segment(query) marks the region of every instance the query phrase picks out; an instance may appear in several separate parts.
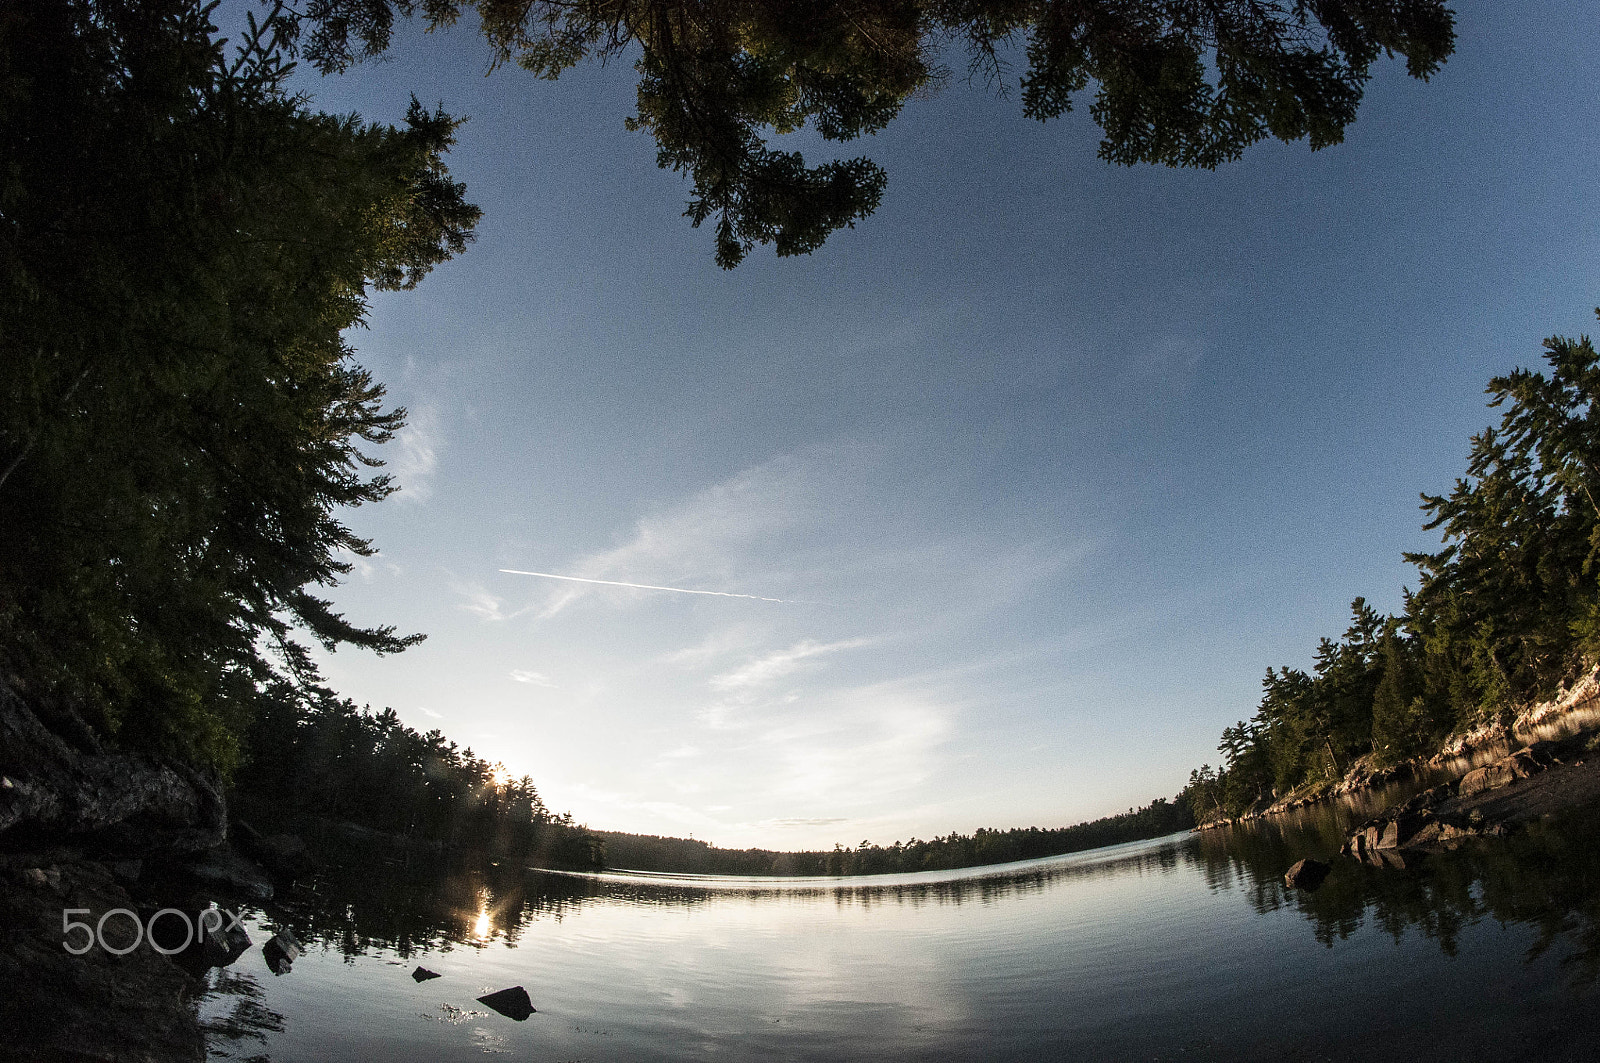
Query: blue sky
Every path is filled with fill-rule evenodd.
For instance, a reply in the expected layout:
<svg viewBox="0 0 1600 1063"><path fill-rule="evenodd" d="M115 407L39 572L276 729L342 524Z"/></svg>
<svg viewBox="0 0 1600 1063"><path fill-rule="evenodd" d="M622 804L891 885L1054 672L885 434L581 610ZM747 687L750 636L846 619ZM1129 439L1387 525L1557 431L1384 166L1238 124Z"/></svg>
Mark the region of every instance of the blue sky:
<svg viewBox="0 0 1600 1063"><path fill-rule="evenodd" d="M1592 84L1600 11L1588 3L1458 3L1459 50L1430 84L1383 64L1343 145L1320 152L1272 142L1215 172L1107 167L1085 109L1047 126L1022 118L1019 102L958 80L846 154L869 153L891 176L880 211L809 258L779 260L761 248L733 273L714 267L710 238L680 217L689 188L654 164L654 142L622 128L633 94L630 64L579 68L553 84L488 65L470 26L431 35L402 31L388 61L299 83L321 108L398 121L410 92L468 118L450 165L486 213L477 243L413 292L380 295L353 344L412 422L386 455L405 490L350 517L382 550L334 594L353 619L427 632L427 643L391 659L344 651L324 659L334 687L533 776L549 803L599 828L700 836L728 846L825 847L995 826L1068 824L1174 793L1214 751L1221 727L1252 713L1268 665L1308 666L1318 637L1341 633L1356 594L1394 611L1410 572L1399 555L1436 541L1419 527L1418 491L1447 489L1464 467L1468 436L1492 421L1482 397L1488 377L1537 359L1542 337L1592 331L1597 282L1597 95ZM559 582L501 572L504 568L758 596L779 602Z"/></svg>

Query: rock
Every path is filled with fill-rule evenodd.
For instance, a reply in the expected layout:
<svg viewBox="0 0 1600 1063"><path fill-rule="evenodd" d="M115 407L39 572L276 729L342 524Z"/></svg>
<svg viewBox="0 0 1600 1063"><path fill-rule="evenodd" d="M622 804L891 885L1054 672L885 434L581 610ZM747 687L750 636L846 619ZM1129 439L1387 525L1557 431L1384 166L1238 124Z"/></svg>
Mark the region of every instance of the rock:
<svg viewBox="0 0 1600 1063"><path fill-rule="evenodd" d="M64 950L64 939L79 944L85 931L63 935L63 909L89 909L91 926L100 914L116 909L137 910L138 905L101 864L54 853L44 860L36 854L2 853L0 863L0 988L0 1059L41 1063L55 1061L139 1063L204 1063L206 1052L194 1001L205 987L152 948L140 947L118 957L96 947L76 956ZM20 870L41 865L58 871L62 892L38 887ZM121 916L107 923L107 930L126 928L127 922Z"/></svg>
<svg viewBox="0 0 1600 1063"><path fill-rule="evenodd" d="M21 837L46 837L55 845L74 837L89 837L111 847L147 853L178 853L199 851L220 844L226 837L225 805L217 779L180 763L137 754L103 752L75 714L61 709L51 716L52 730L4 681L0 680L0 795L0 837L12 844ZM60 735L63 731L77 740L77 749Z"/></svg>
<svg viewBox="0 0 1600 1063"><path fill-rule="evenodd" d="M1551 763L1547 750L1542 757L1536 749L1526 749L1469 772L1460 782L1459 793L1466 796L1499 788L1543 771Z"/></svg>
<svg viewBox="0 0 1600 1063"><path fill-rule="evenodd" d="M241 820L234 820L230 830L230 836L233 844L243 852L253 856L262 839L262 835L252 826L248 822Z"/></svg>
<svg viewBox="0 0 1600 1063"><path fill-rule="evenodd" d="M244 927L233 913L220 909L208 909L208 911L217 912L220 918L202 912L198 918L197 927L203 928L204 958L208 966L226 966L232 963L251 947L253 943Z"/></svg>
<svg viewBox="0 0 1600 1063"><path fill-rule="evenodd" d="M231 911L191 901L187 906L158 913L155 909L142 910L141 915L149 929L149 939L163 951L182 950L172 953L173 960L183 969L197 978L210 968L228 966L237 960L253 943L244 927ZM170 913L178 911L184 918Z"/></svg>
<svg viewBox="0 0 1600 1063"><path fill-rule="evenodd" d="M482 1003L499 1013L518 1021L523 1021L531 1014L536 1012L525 989L519 985L476 998Z"/></svg>
<svg viewBox="0 0 1600 1063"><path fill-rule="evenodd" d="M1325 880L1331 869L1328 864L1315 859L1307 858L1295 863L1284 876L1285 885L1291 888L1315 891Z"/></svg>
<svg viewBox="0 0 1600 1063"><path fill-rule="evenodd" d="M284 833L268 836L262 839L256 857L273 872L291 878L307 874L315 868L316 864L305 842L296 835Z"/></svg>
<svg viewBox="0 0 1600 1063"><path fill-rule="evenodd" d="M243 820L234 823L233 838L238 849L259 863L271 874L277 878L291 880L307 875L316 868L316 863L304 841L294 834L282 833L264 836Z"/></svg>
<svg viewBox="0 0 1600 1063"><path fill-rule="evenodd" d="M1373 848L1379 850L1394 849L1399 847L1401 834L1401 827L1398 820L1389 820L1381 829L1379 838Z"/></svg>
<svg viewBox="0 0 1600 1063"><path fill-rule="evenodd" d="M290 930L285 929L280 931L263 946L263 955L270 969L275 976L285 974L291 969L293 961L304 951Z"/></svg>
<svg viewBox="0 0 1600 1063"><path fill-rule="evenodd" d="M1421 853L1391 850L1386 850L1375 854L1376 858L1376 865L1390 870L1405 870L1416 867L1421 862Z"/></svg>
<svg viewBox="0 0 1600 1063"><path fill-rule="evenodd" d="M430 970L419 965L412 973L413 979L419 983L431 979L441 977L439 973Z"/></svg>
<svg viewBox="0 0 1600 1063"><path fill-rule="evenodd" d="M1369 839L1374 829L1379 831L1377 841L1369 847L1380 850L1396 849L1415 844L1417 838L1433 821L1433 813L1425 811L1399 811L1379 827L1368 828Z"/></svg>
<svg viewBox="0 0 1600 1063"><path fill-rule="evenodd" d="M143 872L143 861L136 859L106 861L104 865L117 881L124 885L131 885L137 883Z"/></svg>
<svg viewBox="0 0 1600 1063"><path fill-rule="evenodd" d="M1430 845L1442 839L1443 833L1443 825L1436 821L1430 820L1419 827L1417 831L1408 838L1404 845L1411 847Z"/></svg>
<svg viewBox="0 0 1600 1063"><path fill-rule="evenodd" d="M185 864L183 868L189 875L219 889L228 891L256 900L270 900L274 893L273 886L260 867L224 846L207 852L199 859Z"/></svg>

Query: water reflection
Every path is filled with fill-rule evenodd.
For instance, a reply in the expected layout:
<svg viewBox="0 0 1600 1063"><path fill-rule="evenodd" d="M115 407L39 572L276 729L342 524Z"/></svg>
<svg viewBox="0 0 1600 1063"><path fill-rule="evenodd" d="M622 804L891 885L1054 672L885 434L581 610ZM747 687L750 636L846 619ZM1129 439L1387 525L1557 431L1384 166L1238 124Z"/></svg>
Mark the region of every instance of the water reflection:
<svg viewBox="0 0 1600 1063"><path fill-rule="evenodd" d="M215 1003L203 1025L212 1054L244 1059L250 1063L267 1060L266 1054L241 1055L246 1049L264 1045L271 1033L283 1032L285 1025L284 1016L264 1006L264 990L256 977L242 968L213 968L204 977L205 986L201 1003Z"/></svg>
<svg viewBox="0 0 1600 1063"><path fill-rule="evenodd" d="M1540 934L1532 955L1541 955L1565 935L1578 947L1571 964L1592 980L1600 968L1600 811L1593 807L1536 825L1523 835L1455 853L1430 856L1409 872L1372 868L1334 856L1362 810L1324 809L1300 816L992 868L909 875L773 880L626 874L586 875L539 871L484 861L459 860L392 868L376 880L362 869L332 867L309 889L294 892L266 913L306 943L353 957L382 949L404 960L426 951L497 944L514 948L529 926L542 919L560 920L594 905L689 909L733 901L761 904L830 904L838 908L990 905L1087 881L1194 872L1212 892L1237 893L1259 914L1291 909L1307 919L1317 941L1331 947L1371 922L1396 939L1413 929L1453 955L1461 928L1485 918L1536 926ZM1317 892L1289 890L1281 882L1285 868L1306 855L1333 860L1335 871Z"/></svg>
<svg viewBox="0 0 1600 1063"><path fill-rule="evenodd" d="M1402 871L1333 858L1334 872L1314 894L1285 888L1281 872L1301 856L1333 854L1349 831L1351 817L1334 814L1202 833L1189 851L1212 890L1240 891L1259 914L1291 907L1311 923L1316 940L1331 948L1369 923L1397 941L1411 930L1434 942L1446 956L1455 956L1462 930L1485 919L1534 927L1538 935L1526 954L1530 961L1567 942L1563 963L1579 979L1593 983L1600 975L1600 806L1590 806L1533 824L1526 831L1451 853L1427 854Z"/></svg>
<svg viewBox="0 0 1600 1063"><path fill-rule="evenodd" d="M1334 855L1361 809L1320 810L1271 822L987 869L855 879L762 881L659 876L555 874L486 861L343 868L331 864L312 889L296 890L254 917L258 927L291 929L311 954L283 979L262 981L251 956L213 978L206 1007L214 1052L235 1058L332 1059L293 1044L298 1014L346 992L351 1014L393 1016L353 1037L402 1038L392 1059L445 1059L492 1035L517 1051L557 1058L691 1059L697 1051L749 1056L757 1028L764 1054L789 1058L1027 1058L1072 1049L1085 1059L1165 1054L1200 1037L1211 1058L1260 1058L1371 1015L1362 995L1404 976L1432 999L1450 996L1450 1022L1466 1029L1478 1013L1516 1016L1517 993L1545 993L1552 978L1580 991L1600 978L1600 809L1586 810L1481 849L1437 856L1401 873L1336 858L1335 871L1314 894L1283 887L1282 872L1304 855ZM508 1032L474 1004L484 991L526 982L542 1014ZM1273 1013L1272 1035L1228 1019L1239 1006ZM416 989L409 969L426 953L446 976ZM357 968L339 982L317 956ZM1328 986L1314 1011L1306 1005L1310 985ZM583 1043L612 1037L624 1056ZM303 1025L326 1030L330 1018L320 1011ZM458 1025L478 1041L448 1042Z"/></svg>

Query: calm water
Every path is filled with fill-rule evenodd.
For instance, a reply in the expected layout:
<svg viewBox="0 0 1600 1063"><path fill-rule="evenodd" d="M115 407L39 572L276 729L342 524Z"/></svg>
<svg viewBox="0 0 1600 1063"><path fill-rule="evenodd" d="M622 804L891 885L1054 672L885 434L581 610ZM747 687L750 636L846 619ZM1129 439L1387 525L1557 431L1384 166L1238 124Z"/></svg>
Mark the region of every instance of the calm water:
<svg viewBox="0 0 1600 1063"><path fill-rule="evenodd" d="M582 879L488 864L428 870L393 865L342 879L332 872L318 890L251 916L257 943L287 924L309 949L283 976L270 974L258 948L218 972L202 1008L218 1058L304 1060L464 1060L499 1054L525 1060L1200 1060L1223 1059L1594 1060L1600 1023L1600 830L1593 815L1575 817L1482 853L1437 858L1412 871L1381 871L1343 862L1315 895L1283 890L1280 875L1295 858L1336 849L1343 823L1326 814L1269 828L1188 835L976 871L857 879L765 881L616 875ZM477 995L520 983L539 1011L519 1024L476 1002ZM419 961L443 977L418 984L409 975Z"/></svg>

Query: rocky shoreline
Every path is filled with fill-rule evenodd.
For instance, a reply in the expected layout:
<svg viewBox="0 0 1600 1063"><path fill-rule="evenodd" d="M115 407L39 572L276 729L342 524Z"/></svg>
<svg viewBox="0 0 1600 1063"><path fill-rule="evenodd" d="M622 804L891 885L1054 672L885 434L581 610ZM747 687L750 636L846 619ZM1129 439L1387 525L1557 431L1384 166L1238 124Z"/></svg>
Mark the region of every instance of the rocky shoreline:
<svg viewBox="0 0 1600 1063"><path fill-rule="evenodd" d="M1198 830L1218 829L1337 801L1354 802L1374 797L1389 787L1419 779L1442 785L1457 783L1478 769L1507 760L1526 750L1543 750L1533 755L1543 757L1559 747L1571 758L1574 741L1600 732L1600 664L1551 699L1530 705L1507 722L1489 722L1467 733L1451 736L1438 752L1385 767L1378 767L1370 754L1357 760L1338 783L1307 786L1271 799L1265 799L1238 815L1213 818L1198 825Z"/></svg>
<svg viewBox="0 0 1600 1063"><path fill-rule="evenodd" d="M1435 786L1359 825L1340 852L1366 862L1401 867L1418 854L1455 848L1474 838L1503 836L1530 822L1600 801L1600 735L1581 733L1559 741L1541 741L1469 771L1461 778Z"/></svg>
<svg viewBox="0 0 1600 1063"><path fill-rule="evenodd" d="M99 1063L201 1063L206 1057L205 1036L197 1014L205 970L235 961L251 943L241 928L227 929L221 912L264 901L307 865L304 847L291 838L263 838L239 824L230 832L226 804L216 780L177 763L105 750L85 726L47 726L11 688L0 682L0 1031L0 1061ZM183 931L185 924L198 929L158 950L150 936Z"/></svg>
<svg viewBox="0 0 1600 1063"><path fill-rule="evenodd" d="M1434 784L1365 818L1349 836L1340 853L1375 866L1404 868L1427 853L1454 849L1474 839L1505 836L1531 822L1600 801L1600 670L1597 666L1552 699L1532 705L1507 722L1487 724L1450 740L1438 752L1387 768L1376 768L1368 756L1358 761L1337 785L1290 793L1235 817L1212 819L1196 829L1207 830L1286 815L1327 803L1377 803L1384 790L1409 782Z"/></svg>

